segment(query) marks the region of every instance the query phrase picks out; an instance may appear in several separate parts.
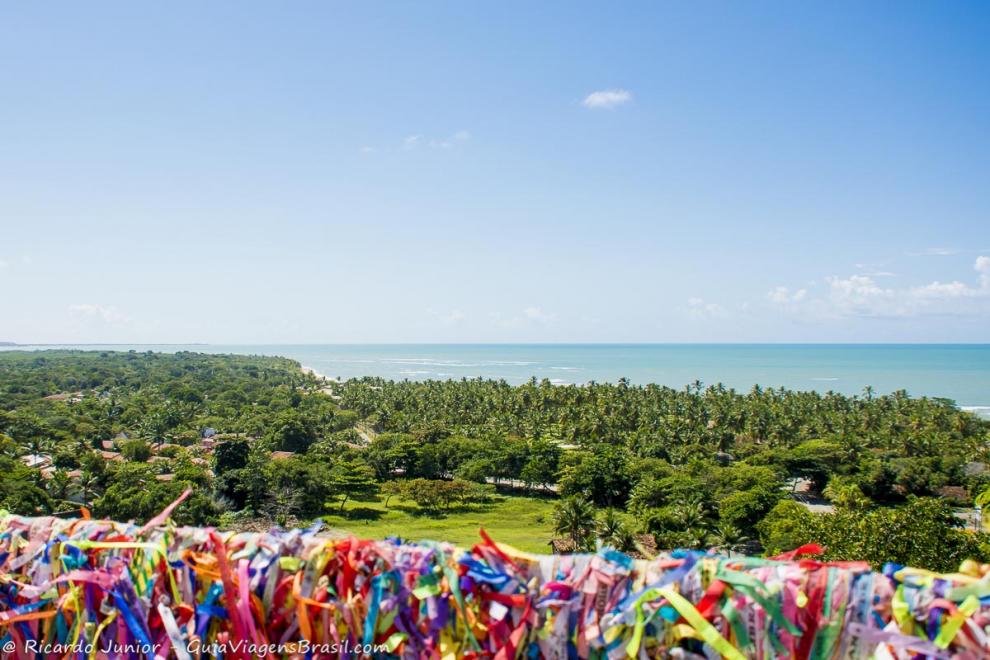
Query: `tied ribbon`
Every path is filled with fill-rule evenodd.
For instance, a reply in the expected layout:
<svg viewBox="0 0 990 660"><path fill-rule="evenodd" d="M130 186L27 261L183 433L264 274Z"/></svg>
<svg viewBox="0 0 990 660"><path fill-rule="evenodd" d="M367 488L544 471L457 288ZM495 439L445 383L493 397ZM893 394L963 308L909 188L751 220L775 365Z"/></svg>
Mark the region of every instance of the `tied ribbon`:
<svg viewBox="0 0 990 660"><path fill-rule="evenodd" d="M137 643L179 660L192 660L193 642L205 651L224 644L229 658L247 658L249 645L310 643L373 644L375 656L509 659L591 657L613 660L682 651L732 659L792 657L806 659L889 657L990 657L990 642L984 628L990 621L990 581L978 564L947 575L893 565L877 574L860 562L822 562L806 557L821 550L809 545L773 558L727 557L694 551L674 551L646 562L603 548L597 554L548 557L524 553L494 541L486 532L471 551L440 543L406 543L396 539L379 541L318 537L318 529L234 533L172 526L168 520L178 501L144 525L84 519L0 517L0 644L14 644L12 657L28 660L27 642L93 643L92 660L111 644Z"/></svg>

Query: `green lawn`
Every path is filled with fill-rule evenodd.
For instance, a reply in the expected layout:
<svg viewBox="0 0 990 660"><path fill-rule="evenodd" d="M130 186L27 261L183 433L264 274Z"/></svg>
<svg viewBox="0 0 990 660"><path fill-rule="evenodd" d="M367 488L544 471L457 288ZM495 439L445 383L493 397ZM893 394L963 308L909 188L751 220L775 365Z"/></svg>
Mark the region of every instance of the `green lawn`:
<svg viewBox="0 0 990 660"><path fill-rule="evenodd" d="M414 504L393 496L386 510L384 499L373 502L347 502L344 515L321 515L328 527L363 538L379 539L389 536L399 536L405 539L446 541L467 548L481 540L478 531L482 526L495 540L529 552L546 553L552 533L552 520L553 500L510 496L495 496L490 503L475 505L434 513L423 512Z"/></svg>

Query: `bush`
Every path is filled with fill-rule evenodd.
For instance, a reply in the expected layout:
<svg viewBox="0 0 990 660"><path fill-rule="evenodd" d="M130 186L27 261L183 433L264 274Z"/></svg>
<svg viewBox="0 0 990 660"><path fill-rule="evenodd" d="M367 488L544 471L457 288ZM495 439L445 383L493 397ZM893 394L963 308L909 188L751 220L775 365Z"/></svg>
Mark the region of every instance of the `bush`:
<svg viewBox="0 0 990 660"><path fill-rule="evenodd" d="M125 441L120 447L120 453L126 460L141 463L146 462L152 455L152 450L149 444L143 440L137 439Z"/></svg>
<svg viewBox="0 0 990 660"><path fill-rule="evenodd" d="M820 543L825 549L823 560L865 560L878 569L889 562L943 572L956 570L964 559L986 560L989 536L962 530L960 521L946 502L931 498L910 498L906 505L895 508L878 508L867 512L839 509L833 513L814 514L795 502L781 502L758 526L763 544L768 554L774 555L810 542Z"/></svg>

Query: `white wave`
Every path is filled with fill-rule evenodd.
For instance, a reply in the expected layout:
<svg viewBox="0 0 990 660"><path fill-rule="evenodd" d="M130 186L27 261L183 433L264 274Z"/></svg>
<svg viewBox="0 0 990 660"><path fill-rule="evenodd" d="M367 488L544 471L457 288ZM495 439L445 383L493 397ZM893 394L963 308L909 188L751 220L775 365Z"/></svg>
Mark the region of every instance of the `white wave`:
<svg viewBox="0 0 990 660"><path fill-rule="evenodd" d="M958 406L961 410L972 413L982 418L990 419L990 406L982 405Z"/></svg>
<svg viewBox="0 0 990 660"><path fill-rule="evenodd" d="M493 360L474 362L467 362L459 360L449 360L433 358L389 358L381 361L386 363L415 365L422 366L438 366L460 368L493 367L504 366L527 366L539 364L538 362Z"/></svg>
<svg viewBox="0 0 990 660"><path fill-rule="evenodd" d="M841 380L837 377L813 377L809 380L816 381L832 382L836 381Z"/></svg>
<svg viewBox="0 0 990 660"><path fill-rule="evenodd" d="M483 363L487 366L527 366L539 364L538 362L524 361L499 361L487 361Z"/></svg>
<svg viewBox="0 0 990 660"><path fill-rule="evenodd" d="M553 366L549 368L552 370L565 371L576 371L582 369L578 367L564 366Z"/></svg>
<svg viewBox="0 0 990 660"><path fill-rule="evenodd" d="M478 363L469 363L452 360L440 360L429 358L390 358L382 362L402 365L431 366L461 368L480 367L485 365Z"/></svg>

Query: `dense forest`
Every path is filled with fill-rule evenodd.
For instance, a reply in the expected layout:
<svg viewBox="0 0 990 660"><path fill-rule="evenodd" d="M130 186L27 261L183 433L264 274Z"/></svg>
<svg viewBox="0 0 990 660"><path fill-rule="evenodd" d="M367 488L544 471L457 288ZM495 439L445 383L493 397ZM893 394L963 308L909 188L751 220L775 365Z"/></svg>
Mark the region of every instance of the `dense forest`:
<svg viewBox="0 0 990 660"><path fill-rule="evenodd" d="M774 554L812 541L826 545L826 558L890 561L946 569L965 558L990 559L990 543L984 533L966 528L959 512L988 497L990 424L944 400L864 392L859 396L755 388L746 393L696 383L681 389L627 383L557 386L534 380L519 386L488 380L393 382L368 377L335 384L303 372L297 362L281 358L215 355L60 351L0 353L0 507L19 513L70 512L85 506L98 516L146 520L189 487L194 495L175 513L178 522L215 525L302 524L343 507L348 500L404 498L438 515L458 504L483 503L497 489L557 499L553 521L562 549L593 549L598 542L641 554L657 548L689 547Z"/></svg>

